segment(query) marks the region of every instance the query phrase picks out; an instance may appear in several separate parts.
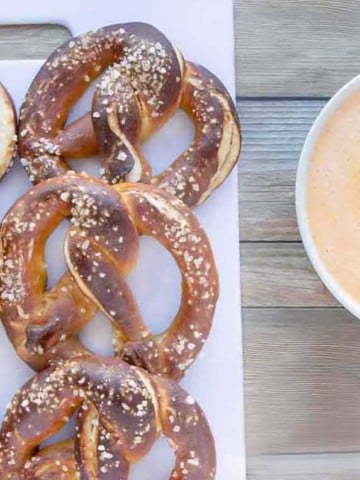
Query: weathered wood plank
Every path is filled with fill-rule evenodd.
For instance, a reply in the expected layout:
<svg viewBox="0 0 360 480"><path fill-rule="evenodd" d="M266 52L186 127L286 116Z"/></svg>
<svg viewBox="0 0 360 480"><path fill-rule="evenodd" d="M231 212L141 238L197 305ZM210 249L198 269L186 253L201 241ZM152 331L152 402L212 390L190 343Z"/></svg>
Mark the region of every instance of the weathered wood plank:
<svg viewBox="0 0 360 480"><path fill-rule="evenodd" d="M337 0L235 0L236 61L237 69L237 95L245 96L329 96L351 78L359 73L360 23L360 12L358 0L345 0L341 2Z"/></svg>
<svg viewBox="0 0 360 480"><path fill-rule="evenodd" d="M319 0L313 3L306 0L259 0L255 2L248 0L235 0L236 59L237 71L237 95L245 96L328 96L359 71L358 51L360 43L360 13L357 0L350 0L340 3L335 0ZM0 38L0 57L5 58L42 58L46 56L68 36L63 27L57 26L11 26L1 27Z"/></svg>
<svg viewBox="0 0 360 480"><path fill-rule="evenodd" d="M46 24L38 25L0 25L0 59L34 59L45 58L64 41L71 36L69 31L63 26Z"/></svg>
<svg viewBox="0 0 360 480"><path fill-rule="evenodd" d="M359 407L360 383L356 373L359 365L359 323L341 309L249 309L244 309L245 361L247 403L247 439L249 453L360 450ZM242 238L248 240L297 240L298 236L293 209L294 175L299 152L307 131L323 102L279 102L275 109L271 102L259 102L255 108L249 100L240 103L245 141L240 170ZM246 294L248 304L262 305L261 291L268 305L298 305L304 297L306 305L329 305L329 299L298 246L297 253L292 250L294 245L285 245L285 250L278 244L273 244L274 249L262 254L259 260L260 269L251 267L251 261L246 261L247 255L243 254L243 292L247 290L247 263L253 287L257 288L263 261L265 272L272 268L274 273L266 278L276 285L274 298L270 301L271 290L265 288L265 278L260 283L260 290L255 297ZM359 461L356 456L310 455L280 456L272 457L249 457L249 480L273 479L352 479L358 478ZM56 33L44 36L29 44L27 34L21 46L17 43L21 36L8 34L8 40L2 42L0 29L0 57L5 58L35 58L44 57L66 38ZM301 275L306 288L294 281L294 275ZM290 285L277 281L283 275L289 275ZM269 79L265 74L260 81L264 86ZM255 7L257 2L240 2L249 6ZM297 94L303 94L296 78ZM336 2L317 2L331 7ZM238 94L243 95L245 90L238 89ZM294 288L300 292L292 297ZM239 64L238 73L244 68ZM299 459L298 467L293 460ZM300 110L305 118L297 114Z"/></svg>
<svg viewBox="0 0 360 480"><path fill-rule="evenodd" d="M360 451L360 322L344 310L338 309L243 309L245 361L247 449L249 454L298 453Z"/></svg>
<svg viewBox="0 0 360 480"><path fill-rule="evenodd" d="M247 476L248 480L358 480L360 476L360 453L345 453L343 454L316 454L294 455L274 455L254 457L250 456L247 461Z"/></svg>
<svg viewBox="0 0 360 480"><path fill-rule="evenodd" d="M240 247L241 255L242 301L244 307L329 307L338 306L337 302L324 286L311 265L301 243L242 243Z"/></svg>
<svg viewBox="0 0 360 480"><path fill-rule="evenodd" d="M295 178L298 161L305 138L314 120L325 103L324 99L307 101L295 100L243 100L238 101L237 105L242 125L242 130L244 142L239 165L239 194L240 228L241 239L248 241L270 241L299 240L299 234L296 223L295 208Z"/></svg>
<svg viewBox="0 0 360 480"><path fill-rule="evenodd" d="M358 51L360 43L360 12L358 8L357 0L348 0L340 4L334 0L319 0L313 3L306 0L287 0L283 1L261 0L255 2L248 0L235 0L237 87L237 95L242 96L328 96L359 71ZM25 26L8 26L0 28L0 58L44 58L58 45L67 38L68 34L62 26Z"/></svg>

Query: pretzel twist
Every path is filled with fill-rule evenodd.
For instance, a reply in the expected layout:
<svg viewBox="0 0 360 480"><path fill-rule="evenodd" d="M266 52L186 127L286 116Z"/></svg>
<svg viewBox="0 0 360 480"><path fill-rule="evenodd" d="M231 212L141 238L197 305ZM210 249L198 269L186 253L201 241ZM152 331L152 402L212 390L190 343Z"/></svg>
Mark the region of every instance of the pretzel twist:
<svg viewBox="0 0 360 480"><path fill-rule="evenodd" d="M20 356L33 368L42 369L55 357L66 358L70 356L89 353L78 340L77 333L93 315L96 304L112 322L114 332L113 341L115 353L131 363L145 368L151 372L165 374L179 379L199 353L209 333L218 294L217 272L208 239L192 213L182 202L162 190L142 184L121 184L111 187L93 178L72 173L63 176L48 180L34 187L15 204L4 219L1 231L3 254L1 301L2 319L8 335ZM125 276L134 267L138 254L138 235L152 235L172 254L182 274L182 296L180 308L170 327L160 335L153 335L143 321L135 300L125 280ZM60 221L71 214L73 219L65 240L65 256L72 275L67 272L53 289L46 291L46 267L44 261L44 248L47 238Z"/></svg>
<svg viewBox="0 0 360 480"><path fill-rule="evenodd" d="M3 480L44 479L55 478L72 479L112 480L128 478L130 464L140 461L153 445L161 432L165 435L176 454L176 462L170 479L209 480L215 476L215 452L213 438L204 414L196 402L174 381L149 374L136 367L132 367L118 359L89 356L66 361L40 373L22 387L10 404L0 434L0 473ZM68 442L52 446L36 455L36 450L41 443L58 431L78 409L76 433L73 444Z"/></svg>
<svg viewBox="0 0 360 480"><path fill-rule="evenodd" d="M99 181L88 178L69 174L68 176L40 184L20 198L9 211L4 220L0 231L3 250L3 266L1 272L1 307L4 326L20 357L35 369L44 368L50 356L67 356L66 350L76 353L83 350L73 336L94 314L96 309L92 302L83 294L68 271L51 290L46 291L47 276L44 255L45 242L57 225L72 213L74 228L81 223L81 231L83 235L92 234L104 242L114 240L115 232L108 228L111 223L120 224L126 244L122 245L117 243L125 265L130 263L136 252L137 234L128 216L128 210L116 192ZM37 342L37 333L41 329L42 342Z"/></svg>
<svg viewBox="0 0 360 480"><path fill-rule="evenodd" d="M200 66L184 61L180 53L160 32L150 25L139 23L130 23L105 27L70 40L54 52L40 70L31 85L21 110L19 148L23 163L32 181L37 182L66 172L68 168L64 156L82 157L99 151L102 163L102 176L108 183L129 182L150 182L175 194L191 207L203 201L224 181L237 161L241 143L239 123L235 107L225 87L212 73ZM152 178L151 168L141 151L142 142L160 128L180 106L186 111L195 124L195 137L190 147L164 172ZM70 108L88 86L101 73L96 87L91 112L69 126L64 127Z"/></svg>

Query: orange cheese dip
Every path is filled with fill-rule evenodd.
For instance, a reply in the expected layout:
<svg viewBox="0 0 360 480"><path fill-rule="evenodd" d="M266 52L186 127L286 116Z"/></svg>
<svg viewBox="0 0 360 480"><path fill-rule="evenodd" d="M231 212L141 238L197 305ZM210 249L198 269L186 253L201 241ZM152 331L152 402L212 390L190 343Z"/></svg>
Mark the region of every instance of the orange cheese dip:
<svg viewBox="0 0 360 480"><path fill-rule="evenodd" d="M348 98L330 119L321 134L315 146L309 166L307 193L307 206L310 228L314 241L321 258L327 269L344 291L355 300L360 302L360 90Z"/></svg>

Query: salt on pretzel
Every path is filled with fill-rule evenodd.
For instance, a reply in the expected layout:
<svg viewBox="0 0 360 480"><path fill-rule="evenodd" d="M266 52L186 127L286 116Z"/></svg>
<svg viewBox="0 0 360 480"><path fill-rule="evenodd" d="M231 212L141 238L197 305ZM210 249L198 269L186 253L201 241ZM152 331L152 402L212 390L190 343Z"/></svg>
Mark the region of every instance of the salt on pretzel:
<svg viewBox="0 0 360 480"><path fill-rule="evenodd" d="M23 195L13 206L4 218L0 232L3 255L3 263L1 271L1 309L3 324L19 356L35 369L40 369L47 365L50 357L68 355L66 349L75 354L84 350L75 337L79 329L92 318L96 310L95 306L81 291L70 273L66 272L53 288L47 291L47 277L44 253L46 241L58 224L71 214L75 226L81 224L82 235L91 234L103 242L116 242L119 257L122 257L124 268L132 266L137 250L137 233L128 215L128 210L117 193L110 187L95 179L70 173L65 177L60 177L40 184ZM124 239L124 245L118 243L118 235L112 230L111 224L121 225L121 233Z"/></svg>
<svg viewBox="0 0 360 480"><path fill-rule="evenodd" d="M54 445L41 449L36 455L32 456L30 460L26 462L26 468L23 469L21 480L79 480L79 471L75 463L74 448L74 444L73 440L66 440L68 441L59 442Z"/></svg>
<svg viewBox="0 0 360 480"><path fill-rule="evenodd" d="M106 27L70 40L52 54L34 79L21 110L19 148L23 163L32 181L36 182L65 172L68 167L63 157L83 157L99 150L102 162L102 175L105 180L113 184L123 181L132 182L151 182L175 194L191 207L200 204L224 181L237 161L240 150L241 139L239 123L235 107L225 87L211 72L200 66L184 61L180 53L160 32L150 25L139 23L131 23ZM162 126L180 106L187 112L195 125L195 137L190 147L167 169L158 176L152 177L151 168L141 152L141 143ZM69 126L64 127L70 107L101 72L102 74L96 86L91 112Z"/></svg>
<svg viewBox="0 0 360 480"><path fill-rule="evenodd" d="M182 293L181 304L176 316L170 327L160 335L153 335L143 321L135 303L129 300L131 307L124 309L124 302L130 295L123 285L123 280L118 273L121 268L121 261L97 244L90 245L84 250L81 236L73 235L70 229L66 242L65 251L68 265L79 286L99 307L105 314L121 327L114 330L114 350L129 362L145 368L150 372L166 374L179 379L195 359L208 336L218 295L218 279L211 249L207 237L192 213L183 203L164 191L144 184L119 184L114 187L128 207L130 215L138 234L152 236L157 240L171 253L177 264L182 276ZM96 270L103 273L102 283L93 274L93 257L96 257ZM124 346L124 336L127 340Z"/></svg>
<svg viewBox="0 0 360 480"><path fill-rule="evenodd" d="M22 387L10 404L0 434L0 475L2 480L45 479L53 478L65 480L85 479L114 480L127 478L130 465L141 460L151 448L162 431L177 455L170 479L207 480L214 478L216 465L214 441L204 414L198 404L174 381L149 374L136 367L132 367L118 359L89 356L66 361L40 373ZM78 408L77 429L73 444L69 442L57 444L36 455L36 450L44 440L55 434Z"/></svg>
<svg viewBox="0 0 360 480"><path fill-rule="evenodd" d="M205 233L190 210L179 200L163 190L144 184L121 184L111 187L96 179L82 175L69 173L41 183L24 195L10 210L3 222L1 230L3 257L1 296L0 304L4 326L19 355L35 369L43 368L54 357L66 358L88 352L77 340L77 333L94 313L94 304L98 306L112 322L114 334L113 340L115 353L130 362L153 372L180 378L198 355L210 331L218 294L218 279L211 248ZM170 327L160 335L154 335L143 321L135 300L125 280L126 275L133 267L138 257L138 235L153 235L173 256L182 274L182 295L180 307ZM44 261L44 246L47 238L56 225L71 213L72 220L65 243L65 256L72 275L67 273L52 290L46 292L46 269Z"/></svg>
<svg viewBox="0 0 360 480"><path fill-rule="evenodd" d="M16 116L13 102L8 92L0 82L0 179L3 178L11 166L14 158L16 143Z"/></svg>

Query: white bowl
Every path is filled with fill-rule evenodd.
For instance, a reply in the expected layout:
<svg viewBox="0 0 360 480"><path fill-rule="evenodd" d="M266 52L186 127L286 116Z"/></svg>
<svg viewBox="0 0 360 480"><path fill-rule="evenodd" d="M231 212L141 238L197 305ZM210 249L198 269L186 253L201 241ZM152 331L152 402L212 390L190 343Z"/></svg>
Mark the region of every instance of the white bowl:
<svg viewBox="0 0 360 480"><path fill-rule="evenodd" d="M339 282L330 274L320 256L313 239L308 219L307 200L307 185L309 168L314 148L325 126L333 115L343 103L347 99L356 92L360 90L360 74L339 90L324 107L313 124L304 144L298 166L296 180L296 210L298 226L305 249L312 264L322 281L335 298L349 311L360 319L360 302L355 301L343 288Z"/></svg>

